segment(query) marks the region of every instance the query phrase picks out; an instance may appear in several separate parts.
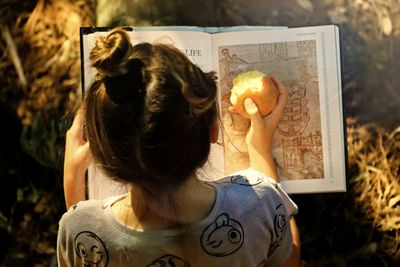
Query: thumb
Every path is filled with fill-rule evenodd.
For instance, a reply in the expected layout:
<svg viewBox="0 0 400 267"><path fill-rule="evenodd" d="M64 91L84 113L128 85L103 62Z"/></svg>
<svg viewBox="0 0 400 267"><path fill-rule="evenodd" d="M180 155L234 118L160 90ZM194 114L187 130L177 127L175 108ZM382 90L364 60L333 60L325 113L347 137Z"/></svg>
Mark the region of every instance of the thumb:
<svg viewBox="0 0 400 267"><path fill-rule="evenodd" d="M244 106L247 114L248 114L252 124L254 125L252 126L264 124L263 123L263 120L258 108L254 102L251 98L246 98L244 102Z"/></svg>

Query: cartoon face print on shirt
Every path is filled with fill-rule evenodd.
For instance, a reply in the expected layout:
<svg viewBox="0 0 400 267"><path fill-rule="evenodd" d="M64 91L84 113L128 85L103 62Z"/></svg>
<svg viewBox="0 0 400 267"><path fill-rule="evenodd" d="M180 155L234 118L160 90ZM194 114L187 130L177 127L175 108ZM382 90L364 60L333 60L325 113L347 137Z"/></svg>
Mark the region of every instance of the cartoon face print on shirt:
<svg viewBox="0 0 400 267"><path fill-rule="evenodd" d="M279 247L281 242L284 238L286 235L287 227L287 223L285 213L285 211L282 204L279 204L276 208L276 213L274 219L274 227L273 236L271 244L269 248L268 255L269 256Z"/></svg>
<svg viewBox="0 0 400 267"><path fill-rule="evenodd" d="M277 212L274 219L274 229L276 237L281 240L284 238L287 228L286 218L283 209L281 209L282 205L283 204L281 204L276 207Z"/></svg>
<svg viewBox="0 0 400 267"><path fill-rule="evenodd" d="M201 244L204 251L210 255L218 257L226 256L231 254L238 250L242 246L244 239L244 232L242 227L240 223L232 218L226 213L221 213L211 224L206 227L201 236Z"/></svg>
<svg viewBox="0 0 400 267"><path fill-rule="evenodd" d="M155 260L150 264L145 267L190 267L190 266L189 262L179 257L172 255L165 255Z"/></svg>
<svg viewBox="0 0 400 267"><path fill-rule="evenodd" d="M241 175L232 175L230 181L231 179L231 183L244 186L252 186L257 185L263 182L263 180L264 180L262 176L252 177L248 177Z"/></svg>
<svg viewBox="0 0 400 267"><path fill-rule="evenodd" d="M104 267L107 266L108 260L108 253L105 245L99 237L93 233L88 231L83 231L78 234L75 239L74 248L75 246L75 251L80 258L81 258L83 262L83 266L91 267L94 266L100 266Z"/></svg>

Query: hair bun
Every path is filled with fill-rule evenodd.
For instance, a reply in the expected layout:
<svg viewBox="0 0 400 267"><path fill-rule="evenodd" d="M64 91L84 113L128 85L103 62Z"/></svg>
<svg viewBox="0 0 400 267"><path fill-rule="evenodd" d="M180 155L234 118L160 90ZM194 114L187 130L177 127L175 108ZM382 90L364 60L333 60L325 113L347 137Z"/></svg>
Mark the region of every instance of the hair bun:
<svg viewBox="0 0 400 267"><path fill-rule="evenodd" d="M129 72L128 63L129 58L132 47L129 36L123 29L118 28L111 31L110 34L105 37L98 37L96 40L96 44L90 54L90 59L92 66L96 68L100 74L106 77L111 77L116 76L123 75Z"/></svg>

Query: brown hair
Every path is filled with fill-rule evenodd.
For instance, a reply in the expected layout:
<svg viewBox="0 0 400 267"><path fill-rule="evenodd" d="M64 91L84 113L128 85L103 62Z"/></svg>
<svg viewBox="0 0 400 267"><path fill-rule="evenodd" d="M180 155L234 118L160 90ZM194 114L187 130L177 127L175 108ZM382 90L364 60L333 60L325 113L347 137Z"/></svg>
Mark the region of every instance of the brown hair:
<svg viewBox="0 0 400 267"><path fill-rule="evenodd" d="M90 55L91 64L98 72L95 80L90 87L84 101L86 112L86 132L94 159L106 175L115 179L135 184L147 189L178 186L206 162L210 149L210 127L217 113L215 76L213 72L205 73L177 49L171 46L160 44L141 43L132 47L128 34L123 29L115 29L105 37L99 37Z"/></svg>

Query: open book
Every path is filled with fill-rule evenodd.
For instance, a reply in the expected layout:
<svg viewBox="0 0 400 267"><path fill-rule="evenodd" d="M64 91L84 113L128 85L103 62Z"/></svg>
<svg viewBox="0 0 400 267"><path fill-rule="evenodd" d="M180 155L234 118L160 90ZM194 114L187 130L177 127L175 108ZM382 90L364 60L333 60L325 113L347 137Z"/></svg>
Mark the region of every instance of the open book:
<svg viewBox="0 0 400 267"><path fill-rule="evenodd" d="M345 123L343 113L341 78L340 38L339 27L334 25L297 28L275 27L245 27L215 28L181 27L146 27L130 28L129 32L133 45L140 42L165 43L173 45L182 51L196 64L205 71L216 71L218 76L220 114L223 126L220 132L220 143L212 146L209 162L199 175L209 180L218 179L249 166L249 160L244 139L250 121L228 111L230 92L233 78L240 73L251 70L257 70L269 74L273 73L283 82L289 92L289 96L284 115L274 136L273 153L283 188L289 193L335 192L346 190L346 154ZM96 71L90 67L89 54L95 43L96 36L108 35L108 28L81 28L82 89L87 89L95 75ZM124 186L103 178L101 174L93 165L89 171L89 182L88 186L90 198L102 198L125 191Z"/></svg>

